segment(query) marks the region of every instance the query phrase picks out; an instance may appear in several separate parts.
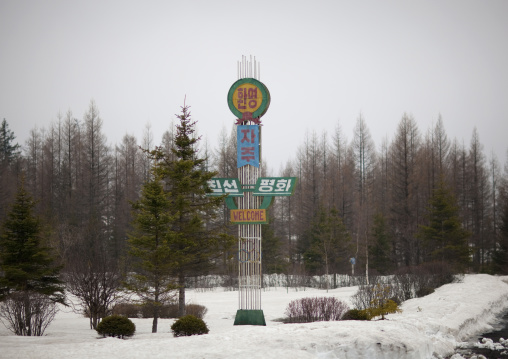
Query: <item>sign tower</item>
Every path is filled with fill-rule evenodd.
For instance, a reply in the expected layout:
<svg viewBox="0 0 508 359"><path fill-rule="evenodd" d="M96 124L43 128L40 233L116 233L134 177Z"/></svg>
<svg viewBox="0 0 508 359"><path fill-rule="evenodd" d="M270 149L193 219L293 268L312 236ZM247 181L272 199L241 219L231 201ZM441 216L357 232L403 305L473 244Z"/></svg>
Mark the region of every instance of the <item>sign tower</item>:
<svg viewBox="0 0 508 359"><path fill-rule="evenodd" d="M238 79L230 88L227 99L229 108L236 117L237 135L237 164L238 178L214 178L209 181L209 186L212 190L211 196L217 196L228 195L225 199L227 205L230 210L230 218L232 223L238 224L238 255L239 289L238 308L234 325L266 325L261 305L262 269L261 265L262 251L262 243L261 224L268 223L267 210L271 203L274 196L287 196L292 194L296 181L296 177L262 177L261 124L261 118L266 112L270 103L270 93L264 84L260 82L260 66L251 56L250 61L244 56L237 66Z"/></svg>

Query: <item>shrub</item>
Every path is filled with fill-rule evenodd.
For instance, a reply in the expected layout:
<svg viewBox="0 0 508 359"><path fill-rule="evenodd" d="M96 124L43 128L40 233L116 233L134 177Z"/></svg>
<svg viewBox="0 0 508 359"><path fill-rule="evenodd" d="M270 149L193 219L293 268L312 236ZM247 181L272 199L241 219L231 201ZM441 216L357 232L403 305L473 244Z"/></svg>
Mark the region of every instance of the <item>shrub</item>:
<svg viewBox="0 0 508 359"><path fill-rule="evenodd" d="M203 319L207 312L207 308L205 306L196 304L189 304L187 305L186 306L186 314L191 315L193 315L198 318Z"/></svg>
<svg viewBox="0 0 508 359"><path fill-rule="evenodd" d="M382 301L374 302L372 306L366 310L370 318L375 318L373 317L381 316L382 321L383 320L385 319L384 315L392 313L401 312L401 311L398 307L397 303L391 300L385 300L387 301Z"/></svg>
<svg viewBox="0 0 508 359"><path fill-rule="evenodd" d="M128 303L122 302L124 303L119 303L115 305L112 309L112 314L115 315L121 315L125 316L129 318L138 318L140 315L140 306L136 304Z"/></svg>
<svg viewBox="0 0 508 359"><path fill-rule="evenodd" d="M434 293L435 290L432 288L426 287L422 287L424 288L420 288L416 293L416 297L420 298L421 297Z"/></svg>
<svg viewBox="0 0 508 359"><path fill-rule="evenodd" d="M379 283L375 285L361 286L356 294L352 296L352 301L356 308L361 311L365 311L370 319L377 316L381 316L384 320L384 315L391 313L400 312L397 301L392 300L393 296L393 290L392 286Z"/></svg>
<svg viewBox="0 0 508 359"><path fill-rule="evenodd" d="M390 285L377 283L379 284L365 285L360 286L358 290L351 298L352 303L356 309L362 310L367 309L373 306L373 302L378 301L385 301L391 299L395 296L394 291L394 287Z"/></svg>
<svg viewBox="0 0 508 359"><path fill-rule="evenodd" d="M161 307L159 315L160 315L160 318L177 318L178 316L178 304L172 303L170 304L164 305ZM150 318L154 317L152 316L154 315L150 314Z"/></svg>
<svg viewBox="0 0 508 359"><path fill-rule="evenodd" d="M140 317L145 318L153 318L154 307L152 303L148 303L142 305L130 303L118 303L113 309L112 314L121 315L131 318L136 318ZM178 303L173 303L160 306L159 311L159 318L163 319L172 318L178 318ZM207 308L204 306L196 304L188 304L186 307L186 313L193 315L201 319L203 319L207 312Z"/></svg>
<svg viewBox="0 0 508 359"><path fill-rule="evenodd" d="M342 319L345 320L370 320L371 318L367 310L351 309L345 313Z"/></svg>
<svg viewBox="0 0 508 359"><path fill-rule="evenodd" d="M135 331L135 326L133 322L126 317L119 315L112 315L104 318L97 326L97 332L104 337L108 336L121 338L128 337L134 335Z"/></svg>
<svg viewBox="0 0 508 359"><path fill-rule="evenodd" d="M451 283L455 281L455 277L454 272L450 264L443 262L430 262L432 263L427 263L423 265L425 269L430 275L432 279L432 284L431 288L437 288L443 285Z"/></svg>
<svg viewBox="0 0 508 359"><path fill-rule="evenodd" d="M417 297L421 297L433 293L434 289L446 284L453 282L455 278L451 266L444 262L431 262L412 267L405 267L398 270L394 277L395 287L395 296L400 302Z"/></svg>
<svg viewBox="0 0 508 359"><path fill-rule="evenodd" d="M187 336L207 334L209 330L205 322L201 319L193 315L186 315L175 321L171 328L175 337L183 336Z"/></svg>
<svg viewBox="0 0 508 359"><path fill-rule="evenodd" d="M4 300L0 302L0 321L12 332L16 335L23 336L42 336L47 327L54 318L58 310L55 303L45 296L34 292L15 292L6 296Z"/></svg>
<svg viewBox="0 0 508 359"><path fill-rule="evenodd" d="M321 298L304 298L290 302L285 312L287 317L284 321L287 323L296 323L320 321L334 321L342 319L343 315L349 308L345 303L333 297L323 297Z"/></svg>

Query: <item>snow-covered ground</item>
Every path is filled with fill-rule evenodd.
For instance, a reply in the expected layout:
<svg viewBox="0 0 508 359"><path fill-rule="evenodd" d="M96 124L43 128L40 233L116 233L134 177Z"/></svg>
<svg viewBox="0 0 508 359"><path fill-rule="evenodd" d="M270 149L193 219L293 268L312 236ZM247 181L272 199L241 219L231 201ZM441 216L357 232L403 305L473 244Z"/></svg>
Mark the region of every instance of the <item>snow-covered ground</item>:
<svg viewBox="0 0 508 359"><path fill-rule="evenodd" d="M237 305L237 292L211 291L203 292L188 290L187 295L188 302L205 305L208 309L205 320L211 332L206 335L174 338L169 329L174 320L159 320L159 333L151 334L151 319L135 319L136 333L131 339L99 338L95 331L90 330L88 320L66 309L62 309L48 328L44 337L16 337L0 324L0 358L49 358L53 359L62 358L151 358L293 358L379 358L394 359L401 358L428 359L449 356L461 341L483 332L489 331L499 314L508 309L508 277L497 277L486 275L466 275L462 282L445 285L427 297L406 301L402 306L402 313L389 315L386 321L354 321L320 322L304 324L284 324L275 320L283 317L287 304L294 299L308 297L334 296L349 303L349 297L356 292L357 287L348 287L327 291L313 289L299 290L280 288L263 291L263 309L267 326L233 326Z"/></svg>

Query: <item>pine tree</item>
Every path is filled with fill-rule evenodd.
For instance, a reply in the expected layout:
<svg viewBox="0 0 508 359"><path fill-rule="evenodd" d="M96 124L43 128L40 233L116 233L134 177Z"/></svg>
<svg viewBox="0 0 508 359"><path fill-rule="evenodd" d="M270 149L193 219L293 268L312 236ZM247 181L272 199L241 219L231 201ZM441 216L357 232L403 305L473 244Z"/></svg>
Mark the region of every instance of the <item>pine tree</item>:
<svg viewBox="0 0 508 359"><path fill-rule="evenodd" d="M162 148L157 148L149 153L157 163L155 174L165 181L165 190L169 203L169 214L172 218L171 227L174 234L169 245L172 253L170 258L179 287L179 316L185 315L185 282L187 276L206 273L210 266L212 259L218 257L224 249L230 247L234 242L234 238L225 234L221 224L214 225L213 221L216 217L223 200L221 197L207 197L207 182L215 176L215 172L209 172L206 168L206 158L199 158L197 146L200 137L195 137L195 122L191 120L189 107L184 105L181 114L176 117L180 120L176 125L177 131L174 140L174 146L169 154Z"/></svg>
<svg viewBox="0 0 508 359"><path fill-rule="evenodd" d="M493 255L492 262L493 272L497 274L508 274L508 202L505 202L502 214L500 230L500 236L498 242L497 248Z"/></svg>
<svg viewBox="0 0 508 359"><path fill-rule="evenodd" d="M174 240L175 234L171 229L171 225L174 220L170 213L170 202L164 190L159 177L155 177L144 184L141 199L133 204L133 224L134 230L129 236L129 255L133 261L132 267L135 274L129 277L125 284L127 290L134 293L140 298L142 303L150 307L153 315L152 332L156 333L161 306L173 299L176 288L172 275L173 265L171 244Z"/></svg>
<svg viewBox="0 0 508 359"><path fill-rule="evenodd" d="M393 263L390 257L390 245L388 228L384 216L379 213L374 216L374 223L372 231L374 242L369 249L371 261L370 262L371 267L376 270L381 274L387 274L393 267Z"/></svg>
<svg viewBox="0 0 508 359"><path fill-rule="evenodd" d="M0 221L3 220L7 212L9 203L12 201L16 188L16 182L18 170L17 161L15 161L19 154L19 145L14 143L15 136L13 132L9 129L8 124L4 118L0 126Z"/></svg>
<svg viewBox="0 0 508 359"><path fill-rule="evenodd" d="M19 144L12 144L15 138L14 133L10 130L6 120L4 118L0 126L0 164L10 164L13 160L19 153Z"/></svg>
<svg viewBox="0 0 508 359"><path fill-rule="evenodd" d="M5 315L11 315L9 319L16 335L42 335L34 318L44 314L38 312L41 301L64 303L64 287L62 282L58 277L61 267L57 265L49 247L45 246L42 236L42 225L33 213L35 203L31 196L25 189L23 180L20 181L15 199L7 218L3 223L0 238L0 300L4 300L7 306Z"/></svg>
<svg viewBox="0 0 508 359"><path fill-rule="evenodd" d="M423 241L424 248L426 249L426 261L435 261L448 262L457 270L464 270L470 264L470 252L467 241L470 233L462 228L459 216L455 198L452 193L446 186L443 179L441 177L429 201L427 217L428 222L427 226L421 225L418 234Z"/></svg>
<svg viewBox="0 0 508 359"><path fill-rule="evenodd" d="M337 210L333 208L328 212L321 208L312 223L312 227L306 235L309 246L304 253L304 257L306 268L312 272L316 273L323 269L326 275L337 272L340 263L346 264L348 256L352 249L350 244L352 244L350 235L338 214Z"/></svg>
<svg viewBox="0 0 508 359"><path fill-rule="evenodd" d="M275 235L272 225L268 224L264 224L262 227L262 235L263 233L262 242L262 263L263 273L267 274L278 273L283 273L286 271L287 263L283 258L280 238Z"/></svg>

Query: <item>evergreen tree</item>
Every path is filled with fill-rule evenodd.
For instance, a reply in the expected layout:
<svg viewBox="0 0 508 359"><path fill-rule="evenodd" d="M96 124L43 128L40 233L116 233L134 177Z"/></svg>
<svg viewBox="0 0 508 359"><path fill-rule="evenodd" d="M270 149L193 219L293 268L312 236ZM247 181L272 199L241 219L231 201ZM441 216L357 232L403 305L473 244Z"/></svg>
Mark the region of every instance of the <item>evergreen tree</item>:
<svg viewBox="0 0 508 359"><path fill-rule="evenodd" d="M446 186L443 179L441 177L429 201L427 217L428 222L427 226L421 225L418 234L422 240L426 253L425 261L435 261L448 262L457 270L464 270L470 262L470 250L468 246L467 239L471 234L462 228L454 195Z"/></svg>
<svg viewBox="0 0 508 359"><path fill-rule="evenodd" d="M15 138L14 133L10 130L7 122L4 118L0 126L0 164L10 164L19 153L19 149L20 147L18 143L14 144L13 142Z"/></svg>
<svg viewBox="0 0 508 359"><path fill-rule="evenodd" d="M49 247L45 245L41 234L42 228L40 223L33 213L35 202L25 188L23 179L20 183L11 209L2 225L2 231L0 237L0 300L5 300L8 307L4 308L17 335L42 335L34 318L44 314L39 312L41 301L64 303L64 286L58 277L61 267L57 265Z"/></svg>
<svg viewBox="0 0 508 359"><path fill-rule="evenodd" d="M508 274L508 202L505 202L502 214L500 230L500 236L496 250L493 255L493 272L497 274Z"/></svg>
<svg viewBox="0 0 508 359"><path fill-rule="evenodd" d="M15 161L19 154L19 145L13 143L15 137L13 132L9 128L5 119L4 118L0 126L0 221L3 221L8 209L9 203L12 202L14 194L16 191L16 182L18 170L17 161Z"/></svg>
<svg viewBox="0 0 508 359"><path fill-rule="evenodd" d="M327 275L331 273L336 273L340 264L346 264L348 255L351 251L351 238L336 209L332 208L328 213L321 207L312 223L312 227L306 236L309 246L304 253L304 259L306 267L312 273L316 273L323 272Z"/></svg>
<svg viewBox="0 0 508 359"><path fill-rule="evenodd" d="M171 225L175 218L170 213L171 204L164 190L159 177L155 177L144 184L141 199L133 204L133 224L134 230L129 236L129 254L133 261L132 267L135 273L127 279L125 286L127 290L136 294L144 305L150 306L153 315L152 332L156 334L160 308L163 304L167 304L174 296L175 286L172 274L173 264L171 257L173 253L171 245L174 240L175 234L171 229Z"/></svg>
<svg viewBox="0 0 508 359"><path fill-rule="evenodd" d="M211 264L211 260L219 256L223 250L234 244L234 238L226 234L221 224L214 224L213 220L217 217L223 198L206 196L208 189L207 182L215 176L215 172L209 172L206 168L206 158L199 158L197 146L200 137L195 137L195 122L191 120L189 107L184 105L181 115L176 115L180 122L176 124L176 133L170 155L162 148L157 148L149 153L157 163L155 174L165 181L165 190L169 203L169 214L172 218L171 227L173 233L169 246L172 252L170 259L179 286L179 316L185 315L185 282L188 275L205 274Z"/></svg>
<svg viewBox="0 0 508 359"><path fill-rule="evenodd" d="M275 235L272 225L268 224L264 224L262 227L262 263L263 273L267 274L278 273L284 273L287 267L287 263L283 257L280 238Z"/></svg>
<svg viewBox="0 0 508 359"><path fill-rule="evenodd" d="M393 267L393 263L390 254L391 250L390 245L390 237L386 222L384 217L381 213L377 213L374 217L374 223L372 231L372 235L374 239L374 243L369 247L370 261L370 266L381 274L388 274Z"/></svg>

